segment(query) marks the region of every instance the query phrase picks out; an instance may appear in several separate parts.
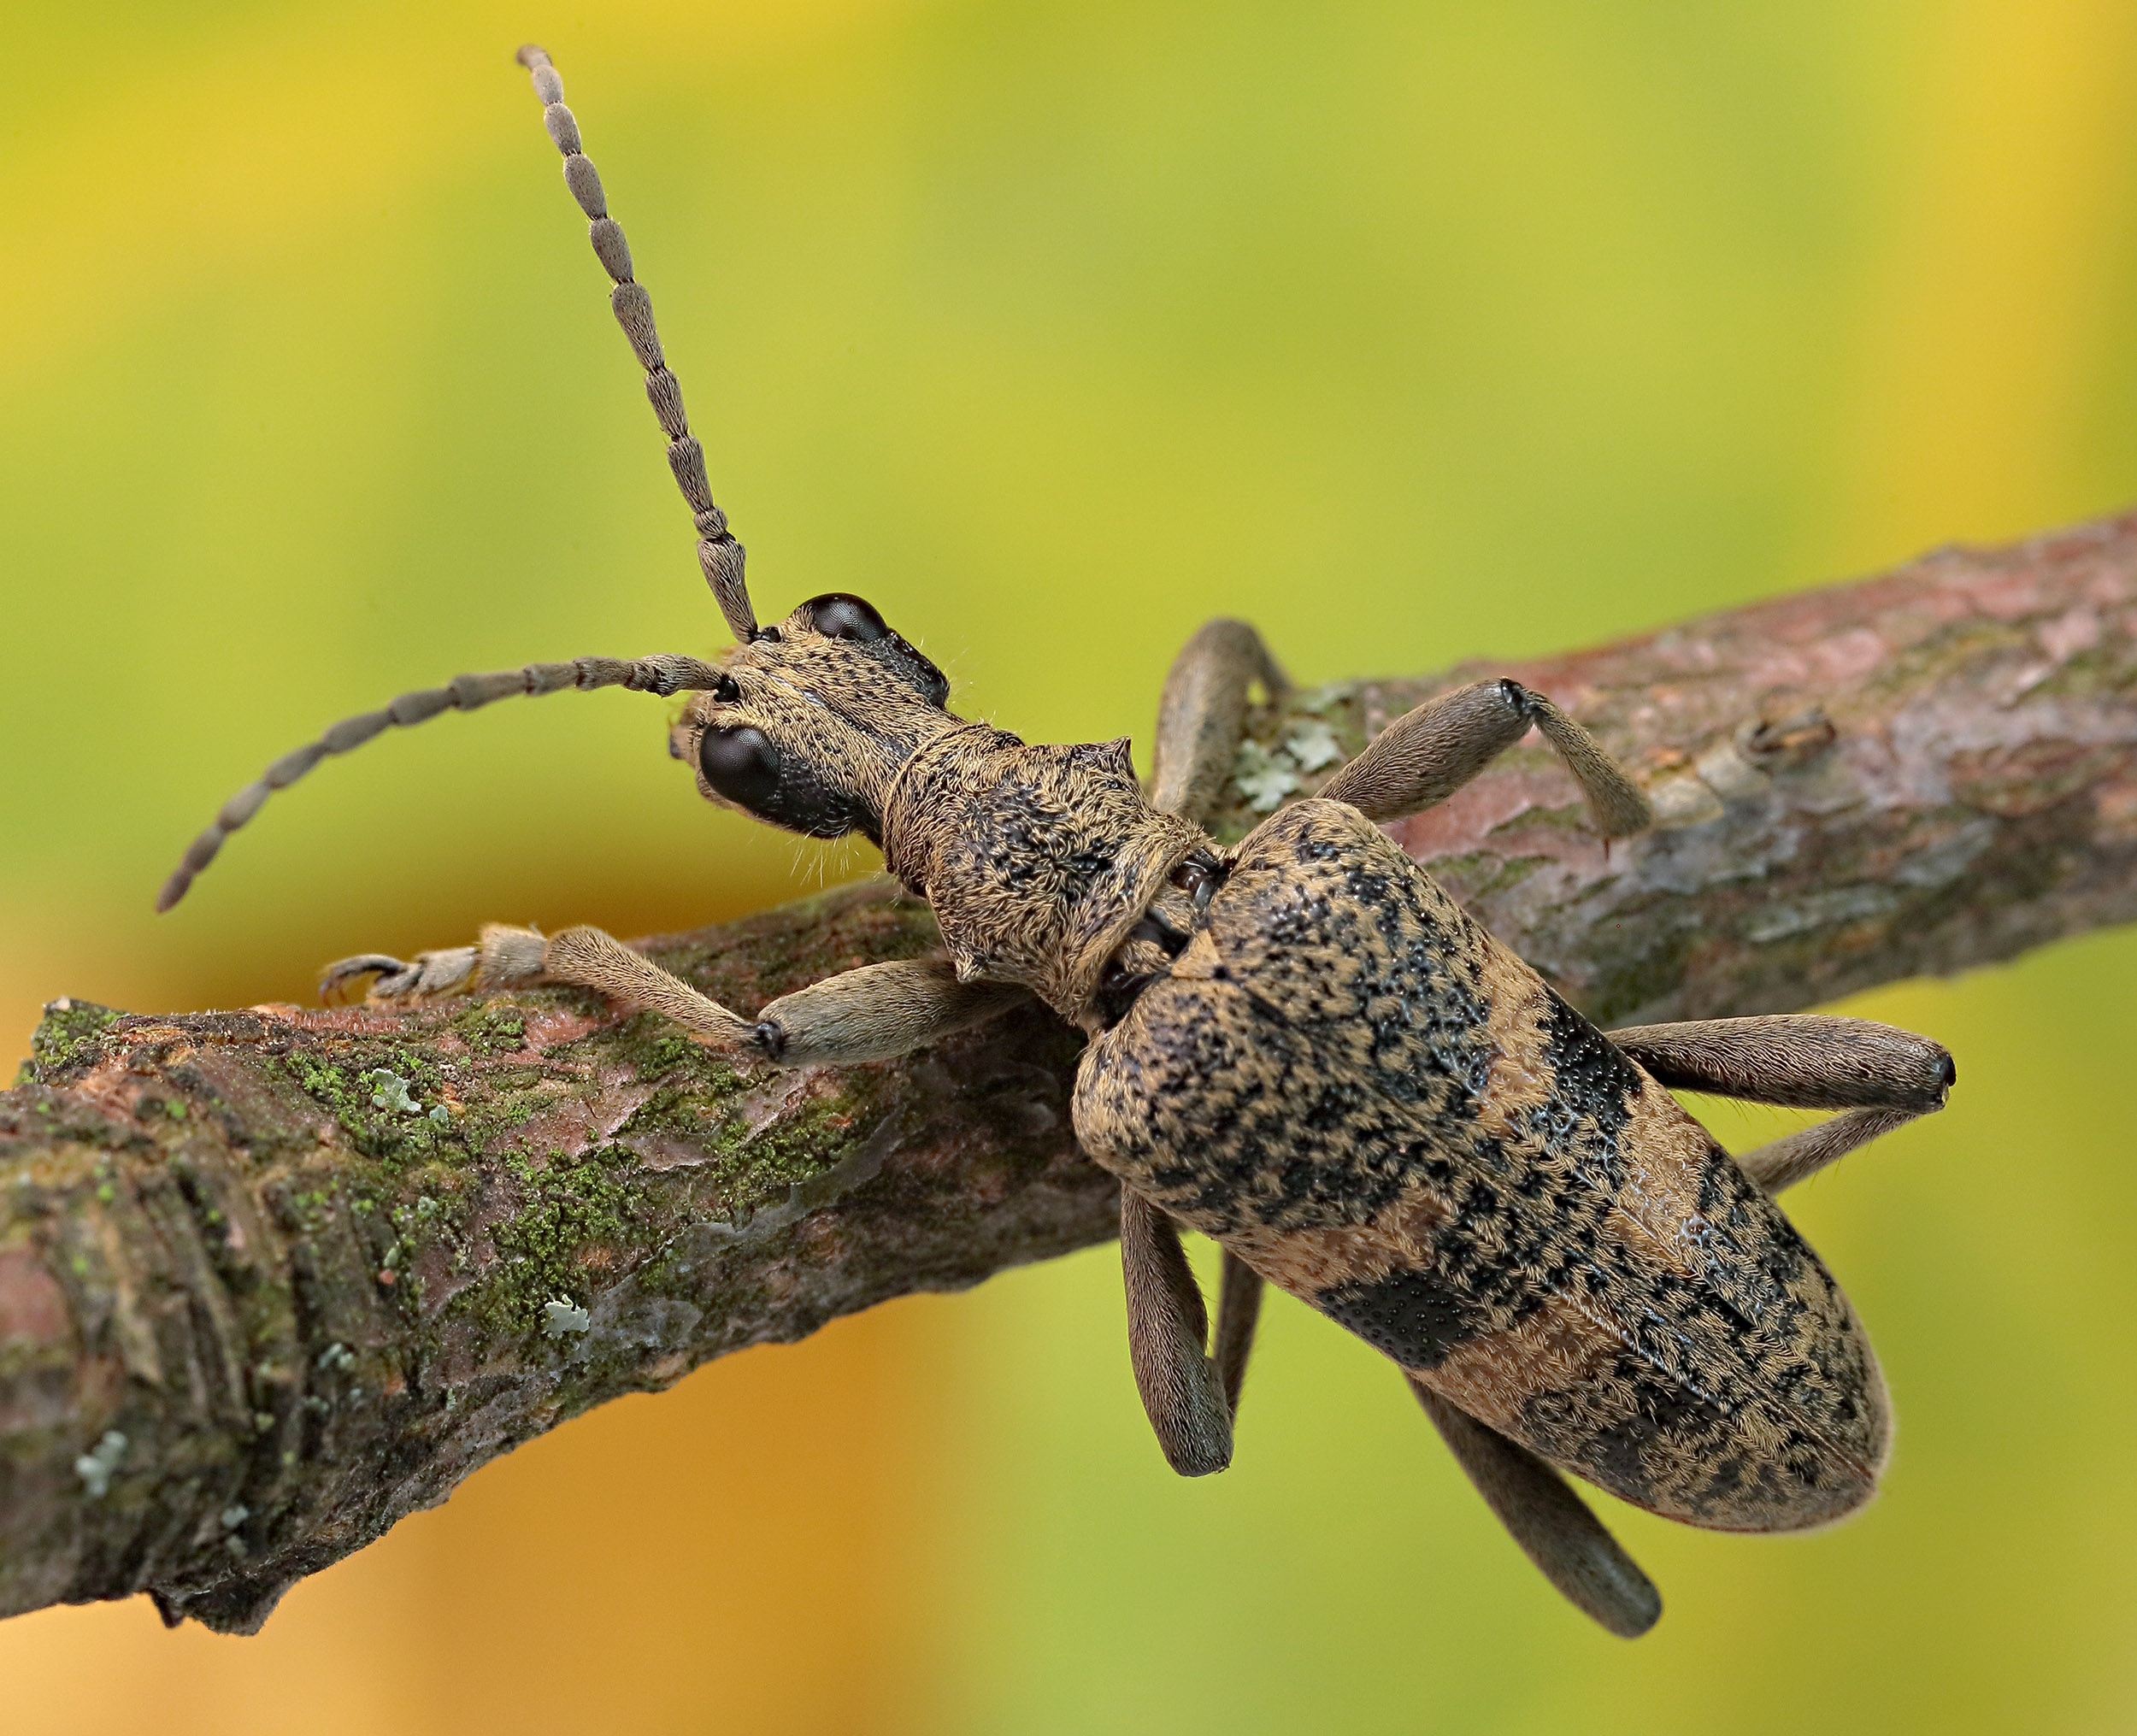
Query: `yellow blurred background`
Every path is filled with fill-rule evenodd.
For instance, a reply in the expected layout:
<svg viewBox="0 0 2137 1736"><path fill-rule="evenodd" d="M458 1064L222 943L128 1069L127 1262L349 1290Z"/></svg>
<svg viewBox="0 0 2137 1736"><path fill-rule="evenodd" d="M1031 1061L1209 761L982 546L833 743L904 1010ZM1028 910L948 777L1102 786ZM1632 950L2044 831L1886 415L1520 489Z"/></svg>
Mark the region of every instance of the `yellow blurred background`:
<svg viewBox="0 0 2137 1736"><path fill-rule="evenodd" d="M303 997L322 958L459 942L488 917L645 932L730 915L868 867L706 810L664 756L660 705L619 694L497 709L379 744L275 802L172 917L147 914L159 878L223 796L323 722L465 668L720 643L656 434L512 47L548 44L608 184L768 614L827 588L862 591L951 671L959 705L1044 739L1146 734L1162 671L1201 618L1247 614L1308 680L1540 651L2117 507L2137 495L2137 13L2105 0L1800 0L1798 4L1045 0L692 0L692 4L115 3L13 9L0 107L12 223L0 264L0 1056L11 1070L43 1000L66 992L139 1010ZM1791 1199L1878 1337L1903 1425L1884 1498L1835 1532L1779 1541L1705 1536L1613 1509L1670 1605L1656 1634L1629 1647L1586 1627L1519 1559L1373 1352L1281 1300L1272 1305L1233 1472L1196 1486L1164 1470L1133 1395L1110 1250L892 1306L574 1422L294 1593L257 1639L164 1632L144 1600L0 1624L0 1730L31 1733L1055 1732L2123 1730L2137 1727L2137 1180L2120 1092L2137 1023L2137 936L2122 933L1859 1005L1950 1042L1963 1073L1952 1109ZM1740 1146L1787 1118L1741 1109L1716 1122Z"/></svg>

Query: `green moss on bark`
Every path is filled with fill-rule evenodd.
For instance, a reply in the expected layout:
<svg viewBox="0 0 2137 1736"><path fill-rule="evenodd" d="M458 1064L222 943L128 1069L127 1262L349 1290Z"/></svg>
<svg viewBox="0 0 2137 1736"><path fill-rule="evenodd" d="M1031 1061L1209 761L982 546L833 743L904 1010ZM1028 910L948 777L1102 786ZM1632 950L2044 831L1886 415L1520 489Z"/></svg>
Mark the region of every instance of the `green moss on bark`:
<svg viewBox="0 0 2137 1736"><path fill-rule="evenodd" d="M97 1057L100 1036L122 1016L113 1009L80 1000L60 999L49 1004L32 1035L30 1057L18 1072L17 1084L50 1083L86 1068Z"/></svg>

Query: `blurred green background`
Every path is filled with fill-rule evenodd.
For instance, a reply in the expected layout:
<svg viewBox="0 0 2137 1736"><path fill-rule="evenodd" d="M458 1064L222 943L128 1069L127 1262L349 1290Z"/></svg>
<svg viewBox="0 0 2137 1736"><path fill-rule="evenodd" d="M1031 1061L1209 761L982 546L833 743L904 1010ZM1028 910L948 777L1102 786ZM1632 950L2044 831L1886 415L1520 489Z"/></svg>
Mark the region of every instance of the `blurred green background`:
<svg viewBox="0 0 2137 1736"><path fill-rule="evenodd" d="M739 0L588 7L241 3L14 9L3 109L14 226L0 261L0 1062L60 992L143 1009L304 997L321 959L460 942L485 918L652 931L731 915L872 867L709 811L663 755L662 705L617 693L499 708L380 743L276 801L170 918L147 913L158 880L221 797L323 722L468 668L720 644L681 510L513 46L546 42L611 191L766 612L832 587L864 593L951 671L960 706L1040 739L1146 738L1162 671L1200 619L1244 613L1310 680L1551 650L1893 562L1938 541L2014 536L2137 497L2137 13L2105 0L1802 0L1797 4ZM0 1625L0 1723L11 1732L1461 1731L2126 1730L2137 1725L2137 1297L2129 1280L2137 1192L2120 1092L2137 1019L2137 935L2117 933L1859 1005L1950 1042L1963 1068L1953 1109L1791 1198L1877 1337L1902 1422L1883 1498L1837 1531L1784 1540L1709 1537L1613 1510L1669 1601L1657 1633L1628 1647L1561 1606L1492 1526L1385 1364L1292 1304L1273 1304L1233 1472L1198 1486L1163 1469L1133 1395L1110 1250L888 1308L574 1422L292 1595L259 1639L163 1633L144 1601ZM1788 1117L1724 1109L1722 1139L1754 1144Z"/></svg>

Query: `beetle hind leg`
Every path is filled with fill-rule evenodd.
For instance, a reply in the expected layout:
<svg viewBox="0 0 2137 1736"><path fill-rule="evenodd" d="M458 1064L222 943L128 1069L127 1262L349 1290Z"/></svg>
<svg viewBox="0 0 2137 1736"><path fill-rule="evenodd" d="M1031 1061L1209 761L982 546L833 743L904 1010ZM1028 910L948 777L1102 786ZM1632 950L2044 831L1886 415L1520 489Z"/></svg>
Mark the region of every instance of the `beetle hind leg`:
<svg viewBox="0 0 2137 1736"><path fill-rule="evenodd" d="M1930 1039L1875 1021L1830 1015L1796 1015L1704 1021L1622 1029L1604 1034L1663 1086L1781 1106L1839 1110L1830 1120L1756 1148L1736 1160L1753 1182L1770 1197L1916 1117L1942 1109L1957 1074L1950 1052Z"/></svg>
<svg viewBox="0 0 2137 1736"><path fill-rule="evenodd" d="M1662 1612L1662 1599L1656 1586L1559 1474L1531 1451L1476 1421L1412 1375L1407 1377L1412 1391L1470 1480L1521 1549L1563 1596L1605 1629L1622 1638L1636 1638L1651 1629Z"/></svg>

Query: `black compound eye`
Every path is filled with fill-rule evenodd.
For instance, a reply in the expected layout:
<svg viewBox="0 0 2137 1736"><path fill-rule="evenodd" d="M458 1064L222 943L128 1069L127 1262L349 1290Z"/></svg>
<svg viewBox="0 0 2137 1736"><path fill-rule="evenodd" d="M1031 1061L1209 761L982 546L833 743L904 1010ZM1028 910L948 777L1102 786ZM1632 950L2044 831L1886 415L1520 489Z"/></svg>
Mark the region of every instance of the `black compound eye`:
<svg viewBox="0 0 2137 1736"><path fill-rule="evenodd" d="M857 597L844 593L829 593L809 601L810 622L815 630L826 637L868 644L890 637L890 628L873 606Z"/></svg>
<svg viewBox="0 0 2137 1736"><path fill-rule="evenodd" d="M781 761L777 748L757 729L747 727L706 730L701 740L698 756L700 768L707 784L719 795L745 808L756 809L765 806L778 788Z"/></svg>

